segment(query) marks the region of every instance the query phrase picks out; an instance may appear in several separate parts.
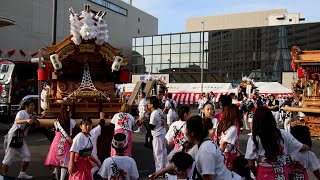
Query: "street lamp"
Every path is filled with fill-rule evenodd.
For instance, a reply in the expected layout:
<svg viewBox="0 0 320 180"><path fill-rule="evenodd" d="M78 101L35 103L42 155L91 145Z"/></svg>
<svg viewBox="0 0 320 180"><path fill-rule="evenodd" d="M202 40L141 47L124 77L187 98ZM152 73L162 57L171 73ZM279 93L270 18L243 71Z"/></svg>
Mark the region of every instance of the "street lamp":
<svg viewBox="0 0 320 180"><path fill-rule="evenodd" d="M201 66L201 93L203 93L203 76L204 62L204 22L200 22L202 23L202 51Z"/></svg>

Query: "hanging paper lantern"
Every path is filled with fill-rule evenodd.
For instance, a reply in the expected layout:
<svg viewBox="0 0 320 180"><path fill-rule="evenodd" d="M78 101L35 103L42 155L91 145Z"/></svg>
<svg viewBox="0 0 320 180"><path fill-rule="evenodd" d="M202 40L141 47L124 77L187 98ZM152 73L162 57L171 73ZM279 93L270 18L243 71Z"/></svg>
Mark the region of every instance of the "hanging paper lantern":
<svg viewBox="0 0 320 180"><path fill-rule="evenodd" d="M24 57L26 57L26 53L22 50L20 49L19 53Z"/></svg>
<svg viewBox="0 0 320 180"><path fill-rule="evenodd" d="M38 80L41 81L48 81L49 79L49 73L47 69L38 69Z"/></svg>
<svg viewBox="0 0 320 180"><path fill-rule="evenodd" d="M36 50L35 52L33 52L30 54L32 58L33 57L36 56L38 53Z"/></svg>
<svg viewBox="0 0 320 180"><path fill-rule="evenodd" d="M13 49L11 49L7 51L8 57L11 57L15 52L15 50Z"/></svg>
<svg viewBox="0 0 320 180"><path fill-rule="evenodd" d="M303 68L299 67L297 70L298 78L303 78L304 77Z"/></svg>
<svg viewBox="0 0 320 180"><path fill-rule="evenodd" d="M296 71L296 65L294 61L292 60L291 64L292 66L293 71Z"/></svg>

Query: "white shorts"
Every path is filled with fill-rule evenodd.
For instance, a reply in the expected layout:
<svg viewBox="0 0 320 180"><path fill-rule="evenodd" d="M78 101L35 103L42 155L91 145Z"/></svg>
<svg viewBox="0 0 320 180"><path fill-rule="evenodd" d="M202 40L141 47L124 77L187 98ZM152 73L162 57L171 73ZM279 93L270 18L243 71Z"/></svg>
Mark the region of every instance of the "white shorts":
<svg viewBox="0 0 320 180"><path fill-rule="evenodd" d="M5 155L3 160L2 163L9 166L12 164L12 160L16 157L17 153L21 158L22 156L22 161L26 162L30 162L31 160L31 155L28 147L24 138L24 140L23 144L21 148L13 148L9 147L10 142L9 141L5 150Z"/></svg>
<svg viewBox="0 0 320 180"><path fill-rule="evenodd" d="M253 122L253 118L251 117L249 117L248 120L248 122L252 123Z"/></svg>

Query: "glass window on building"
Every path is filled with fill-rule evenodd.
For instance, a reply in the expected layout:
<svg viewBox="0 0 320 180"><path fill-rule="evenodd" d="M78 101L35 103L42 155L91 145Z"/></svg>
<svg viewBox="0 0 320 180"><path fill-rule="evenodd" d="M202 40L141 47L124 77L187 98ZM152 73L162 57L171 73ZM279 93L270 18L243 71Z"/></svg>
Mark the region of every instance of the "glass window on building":
<svg viewBox="0 0 320 180"><path fill-rule="evenodd" d="M162 63L161 62L161 55L153 55L153 65L158 64Z"/></svg>
<svg viewBox="0 0 320 180"><path fill-rule="evenodd" d="M200 43L191 43L191 52L200 52Z"/></svg>
<svg viewBox="0 0 320 180"><path fill-rule="evenodd" d="M135 49L136 53L137 53L141 55L143 55L143 47L136 47L136 51Z"/></svg>
<svg viewBox="0 0 320 180"><path fill-rule="evenodd" d="M153 45L160 45L161 43L161 36L153 36Z"/></svg>
<svg viewBox="0 0 320 180"><path fill-rule="evenodd" d="M180 34L174 34L176 35L171 35L171 42L172 44L176 43L180 43Z"/></svg>
<svg viewBox="0 0 320 180"><path fill-rule="evenodd" d="M178 63L172 63L171 65L171 69L174 68L179 68L180 64ZM176 69L175 71L177 71Z"/></svg>
<svg viewBox="0 0 320 180"><path fill-rule="evenodd" d="M136 38L136 46L143 46L143 38Z"/></svg>
<svg viewBox="0 0 320 180"><path fill-rule="evenodd" d="M200 33L191 33L191 42L198 42L202 41L201 38Z"/></svg>
<svg viewBox="0 0 320 180"><path fill-rule="evenodd" d="M159 45L157 46L153 46L153 54L161 54L161 46Z"/></svg>
<svg viewBox="0 0 320 180"><path fill-rule="evenodd" d="M146 55L144 56L145 60L145 64L152 64L152 55Z"/></svg>
<svg viewBox="0 0 320 180"><path fill-rule="evenodd" d="M153 64L152 67L152 73L160 73L161 67L161 65L159 64Z"/></svg>
<svg viewBox="0 0 320 180"><path fill-rule="evenodd" d="M180 53L180 44L172 44L171 47L171 53Z"/></svg>
<svg viewBox="0 0 320 180"><path fill-rule="evenodd" d="M181 44L181 53L190 52L190 44Z"/></svg>
<svg viewBox="0 0 320 180"><path fill-rule="evenodd" d="M188 53L183 53L179 56L181 56L180 62L182 63L183 62L189 62L190 58L190 54Z"/></svg>
<svg viewBox="0 0 320 180"><path fill-rule="evenodd" d="M152 45L152 37L144 37L144 43L145 47L147 45Z"/></svg>
<svg viewBox="0 0 320 180"><path fill-rule="evenodd" d="M151 64L146 64L145 66L147 74L148 73L152 73L152 65Z"/></svg>
<svg viewBox="0 0 320 180"><path fill-rule="evenodd" d="M132 38L132 46L135 46L135 38Z"/></svg>
<svg viewBox="0 0 320 180"><path fill-rule="evenodd" d="M185 70L189 71L190 66L189 62L181 62L180 64L180 68L185 68Z"/></svg>
<svg viewBox="0 0 320 180"><path fill-rule="evenodd" d="M166 64L162 63L161 65L161 69L165 71L163 72L167 72L169 69L169 64Z"/></svg>
<svg viewBox="0 0 320 180"><path fill-rule="evenodd" d="M181 34L181 43L189 43L190 41L190 34L189 33L187 34Z"/></svg>
<svg viewBox="0 0 320 180"><path fill-rule="evenodd" d="M152 54L152 46L144 46L144 55L148 55Z"/></svg>
<svg viewBox="0 0 320 180"><path fill-rule="evenodd" d="M200 62L201 61L200 58L200 56L201 58L200 53L191 53L190 56L190 62Z"/></svg>
<svg viewBox="0 0 320 180"><path fill-rule="evenodd" d="M162 54L161 61L161 63L169 63L170 59L170 54Z"/></svg>
<svg viewBox="0 0 320 180"><path fill-rule="evenodd" d="M162 45L162 54L170 53L170 45Z"/></svg>
<svg viewBox="0 0 320 180"><path fill-rule="evenodd" d="M165 35L163 36L162 37L162 44L170 44L170 35Z"/></svg>
<svg viewBox="0 0 320 180"><path fill-rule="evenodd" d="M180 61L180 54L171 54L171 60L170 58L171 62L172 63L179 63ZM170 63L170 62L169 61L169 63Z"/></svg>

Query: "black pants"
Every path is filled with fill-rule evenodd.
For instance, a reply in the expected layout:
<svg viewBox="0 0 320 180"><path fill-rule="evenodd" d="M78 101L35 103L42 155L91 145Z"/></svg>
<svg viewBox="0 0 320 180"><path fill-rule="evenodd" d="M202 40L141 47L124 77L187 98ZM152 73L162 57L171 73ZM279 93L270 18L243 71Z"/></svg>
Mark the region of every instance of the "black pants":
<svg viewBox="0 0 320 180"><path fill-rule="evenodd" d="M152 148L152 142L153 138L151 132L150 126L149 125L149 121L144 121L143 124L144 125L146 129L145 142L144 146L148 148Z"/></svg>

